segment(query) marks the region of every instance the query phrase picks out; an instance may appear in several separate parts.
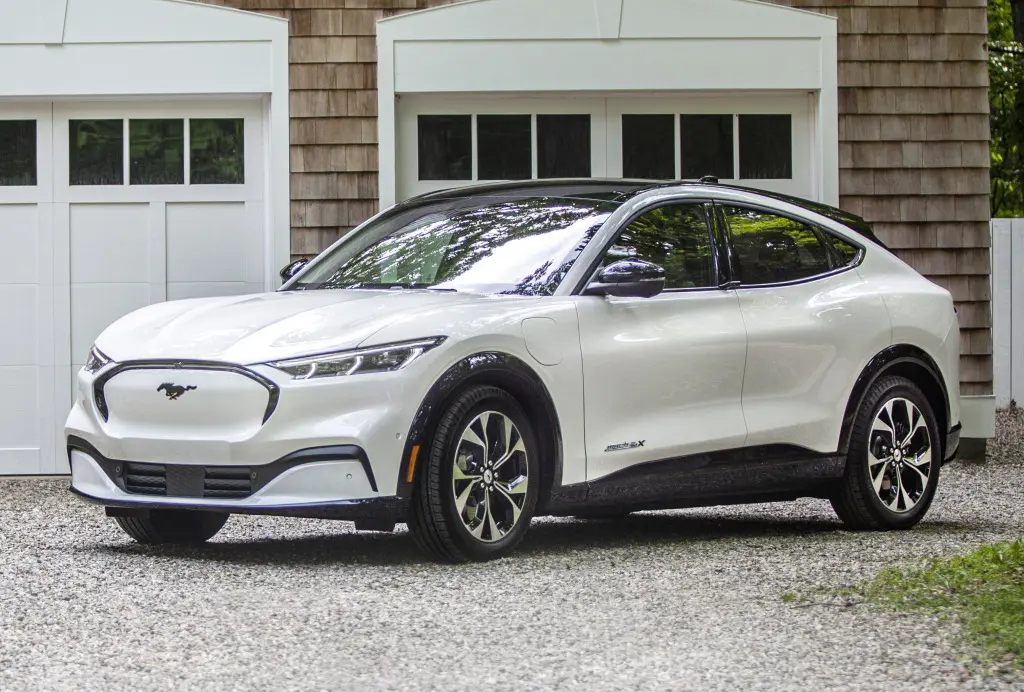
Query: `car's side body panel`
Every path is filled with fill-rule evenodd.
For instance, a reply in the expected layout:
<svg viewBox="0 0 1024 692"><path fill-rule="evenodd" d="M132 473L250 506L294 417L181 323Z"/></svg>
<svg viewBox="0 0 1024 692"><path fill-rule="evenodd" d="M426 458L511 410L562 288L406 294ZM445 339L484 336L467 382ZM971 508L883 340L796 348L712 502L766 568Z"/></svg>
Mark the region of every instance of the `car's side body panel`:
<svg viewBox="0 0 1024 692"><path fill-rule="evenodd" d="M575 299L580 321L585 389L587 476L590 481L640 463L743 445L747 433L741 406L746 339L735 291L717 289L668 292L650 299L580 296Z"/></svg>
<svg viewBox="0 0 1024 692"><path fill-rule="evenodd" d="M748 339L746 369L743 388L743 408L748 430L746 445L790 444L823 453L837 450L846 401L859 374L872 356L890 344L889 318L883 300L871 284L862 280L856 271L849 270L818 279L789 285L758 288L740 288L737 292Z"/></svg>
<svg viewBox="0 0 1024 692"><path fill-rule="evenodd" d="M877 252L870 253L858 271L869 280L884 299L892 326L892 345L905 344L918 348L931 357L939 368L948 394L950 426L959 423L959 372L960 338L958 320L948 291L922 277L895 256Z"/></svg>
<svg viewBox="0 0 1024 692"><path fill-rule="evenodd" d="M443 359L431 380L422 382L415 398L417 406L441 374L461 361L476 354L492 352L509 354L528 365L543 384L555 405L562 441L561 475L563 484L580 482L586 479L586 460L583 413L583 371L577 313L572 299L498 296L488 300L475 301L471 307L449 309L439 312L422 312L399 319L373 336L362 346L399 341L426 330L448 335L449 339L440 351ZM524 320L544 320L543 335L558 345L545 344L544 354L536 343L532 350L528 348L523 326ZM537 356L552 364L546 365Z"/></svg>

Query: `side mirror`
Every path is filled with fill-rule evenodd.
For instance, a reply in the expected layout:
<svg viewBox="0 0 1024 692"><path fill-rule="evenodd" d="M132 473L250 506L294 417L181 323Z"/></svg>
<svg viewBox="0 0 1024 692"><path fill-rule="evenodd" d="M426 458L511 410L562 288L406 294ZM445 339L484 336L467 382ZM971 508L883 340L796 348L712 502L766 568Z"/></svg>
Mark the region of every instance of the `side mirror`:
<svg viewBox="0 0 1024 692"><path fill-rule="evenodd" d="M657 265L637 259L626 259L612 263L602 270L596 280L586 287L585 295L601 295L621 297L636 297L649 298L657 295L664 290L665 282L664 269Z"/></svg>
<svg viewBox="0 0 1024 692"><path fill-rule="evenodd" d="M283 281L287 281L297 274L300 271L311 261L307 259L300 259L295 261L294 261L280 271L280 276Z"/></svg>

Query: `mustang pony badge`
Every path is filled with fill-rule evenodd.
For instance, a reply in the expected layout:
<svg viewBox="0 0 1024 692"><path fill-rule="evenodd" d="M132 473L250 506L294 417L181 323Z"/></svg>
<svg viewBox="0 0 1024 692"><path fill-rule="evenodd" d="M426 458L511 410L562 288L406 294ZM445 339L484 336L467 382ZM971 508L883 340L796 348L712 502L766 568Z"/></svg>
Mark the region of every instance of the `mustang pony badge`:
<svg viewBox="0 0 1024 692"><path fill-rule="evenodd" d="M158 392L163 391L169 400L178 400L185 392L196 390L197 386L181 386L170 383L165 383L160 385L157 389Z"/></svg>

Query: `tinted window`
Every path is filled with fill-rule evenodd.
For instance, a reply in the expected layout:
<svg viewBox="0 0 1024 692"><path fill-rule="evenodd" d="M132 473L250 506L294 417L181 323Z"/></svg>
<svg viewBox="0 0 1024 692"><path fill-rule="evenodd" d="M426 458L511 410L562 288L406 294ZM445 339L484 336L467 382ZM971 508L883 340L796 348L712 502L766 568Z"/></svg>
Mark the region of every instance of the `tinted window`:
<svg viewBox="0 0 1024 692"><path fill-rule="evenodd" d="M733 115L680 115L681 179L698 179L706 175L711 175L723 179L734 179L733 146Z"/></svg>
<svg viewBox="0 0 1024 692"><path fill-rule="evenodd" d="M69 185L124 185L124 129L122 120L70 120L69 125Z"/></svg>
<svg viewBox="0 0 1024 692"><path fill-rule="evenodd" d="M424 181L439 180L472 180L472 118L468 115L419 115L418 120L418 133L419 179Z"/></svg>
<svg viewBox="0 0 1024 692"><path fill-rule="evenodd" d="M532 175L532 138L531 115L479 115L477 119L478 155L478 180L517 180L530 179Z"/></svg>
<svg viewBox="0 0 1024 692"><path fill-rule="evenodd" d="M537 115L537 142L538 178L591 177L591 116L586 114L580 115Z"/></svg>
<svg viewBox="0 0 1024 692"><path fill-rule="evenodd" d="M623 175L627 178L666 180L675 178L675 148L674 115L622 115L622 141Z"/></svg>
<svg viewBox="0 0 1024 692"><path fill-rule="evenodd" d="M190 119L190 181L192 185L209 184L244 184L244 119Z"/></svg>
<svg viewBox="0 0 1024 692"><path fill-rule="evenodd" d="M184 183L184 119L132 119L129 123L129 138L130 170L129 181L131 185L161 185L174 184L179 185Z"/></svg>
<svg viewBox="0 0 1024 692"><path fill-rule="evenodd" d="M791 115L739 115L739 139L740 179L792 179L792 132Z"/></svg>
<svg viewBox="0 0 1024 692"><path fill-rule="evenodd" d="M714 263L707 222L703 206L690 204L666 206L645 213L628 226L606 253L603 265L625 258L636 258L659 265L666 271L666 289L697 288L716 286Z"/></svg>
<svg viewBox="0 0 1024 692"><path fill-rule="evenodd" d="M861 250L852 244L832 234L828 234L828 239L836 253L838 262L837 265L841 267L848 266L854 263L857 259Z"/></svg>
<svg viewBox="0 0 1024 692"><path fill-rule="evenodd" d="M35 120L0 120L0 186L33 186L37 184L37 161L37 129Z"/></svg>
<svg viewBox="0 0 1024 692"><path fill-rule="evenodd" d="M766 284L800 280L830 271L831 267L826 250L817 233L809 226L787 218L752 209L724 207L735 257L738 262L741 282L746 285Z"/></svg>

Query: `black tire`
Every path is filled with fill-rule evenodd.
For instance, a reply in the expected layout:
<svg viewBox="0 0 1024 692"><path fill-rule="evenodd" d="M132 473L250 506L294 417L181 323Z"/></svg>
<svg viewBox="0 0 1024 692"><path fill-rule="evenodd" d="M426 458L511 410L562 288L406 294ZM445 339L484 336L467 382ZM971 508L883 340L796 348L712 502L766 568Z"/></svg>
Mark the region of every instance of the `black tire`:
<svg viewBox="0 0 1024 692"><path fill-rule="evenodd" d="M222 529L230 515L224 513L183 510L150 510L146 515L138 517L115 517L116 522L124 532L141 544L198 544L206 542Z"/></svg>
<svg viewBox="0 0 1024 692"><path fill-rule="evenodd" d="M430 557L440 561L455 563L490 560L506 555L516 547L524 536L535 511L540 487L540 470L536 437L528 418L515 398L502 389L490 386L475 386L466 389L454 398L441 417L423 463L416 471L408 526L416 545ZM516 455L517 468L526 467L526 497L517 519L503 537L491 542L472 536L457 507L454 486L454 466L462 435L478 416L487 411L501 413L511 420L517 430L525 448L525 458Z"/></svg>
<svg viewBox="0 0 1024 692"><path fill-rule="evenodd" d="M902 377L888 376L880 379L871 386L865 395L853 423L844 477L830 497L832 507L849 530L900 530L912 528L924 517L934 497L938 482L943 453L943 444L935 414L928 400L914 383ZM907 473L911 480L921 484L911 492L921 492L915 504L907 511L893 511L882 499L873 484L868 454L870 444L883 444L885 433L872 432L873 424L887 402L898 398L910 401L920 412L929 435L928 442L931 459L927 483L922 482L912 473ZM895 479L893 470L887 470L882 482L890 484L881 492L890 492ZM896 501L897 510L901 501Z"/></svg>

